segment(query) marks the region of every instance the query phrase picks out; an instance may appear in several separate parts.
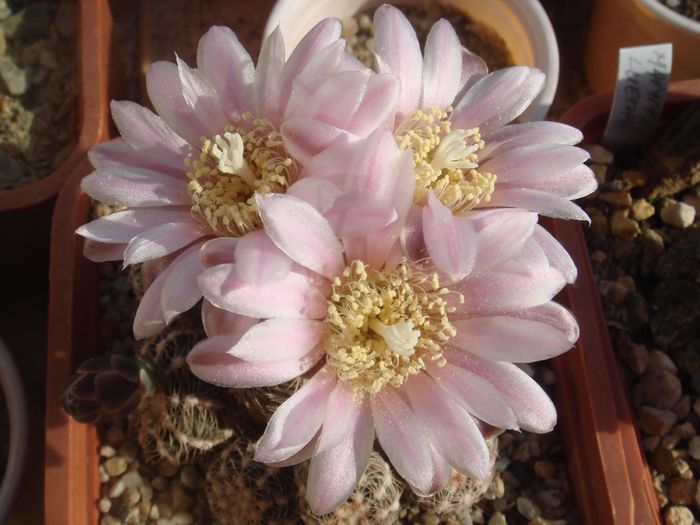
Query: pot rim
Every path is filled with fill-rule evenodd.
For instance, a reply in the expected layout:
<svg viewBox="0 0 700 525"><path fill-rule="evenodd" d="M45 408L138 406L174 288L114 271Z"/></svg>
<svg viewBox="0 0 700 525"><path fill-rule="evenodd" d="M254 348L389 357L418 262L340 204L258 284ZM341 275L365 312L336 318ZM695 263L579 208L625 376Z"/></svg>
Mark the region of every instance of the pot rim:
<svg viewBox="0 0 700 525"><path fill-rule="evenodd" d="M658 0L636 0L643 8L662 20L675 27L684 31L700 36L700 23L685 16L675 11Z"/></svg>
<svg viewBox="0 0 700 525"><path fill-rule="evenodd" d="M28 426L26 400L22 382L11 355L5 344L0 339L0 385L5 395L9 424L9 445L7 462L0 487L0 521L3 521L13 500L21 479L26 453L28 434Z"/></svg>
<svg viewBox="0 0 700 525"><path fill-rule="evenodd" d="M531 42L535 66L541 69L546 75L545 85L539 95L521 117L522 121L534 121L544 119L552 103L557 90L560 66L559 53L556 36L550 20L539 0L520 0L516 1L496 0L503 5L518 17ZM303 1L315 3L319 0L277 0L268 17L263 33L264 38L270 35L285 17L285 14ZM415 0L396 0L395 4L404 4L416 2ZM371 6L376 3L370 0L364 3ZM379 5L385 3L380 0ZM388 0L386 3L394 3Z"/></svg>

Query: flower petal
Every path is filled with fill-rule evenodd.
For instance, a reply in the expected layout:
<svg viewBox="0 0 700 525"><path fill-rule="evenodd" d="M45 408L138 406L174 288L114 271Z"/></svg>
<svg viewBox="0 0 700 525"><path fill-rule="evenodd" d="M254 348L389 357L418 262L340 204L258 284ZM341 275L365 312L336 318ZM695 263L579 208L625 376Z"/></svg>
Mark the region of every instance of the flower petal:
<svg viewBox="0 0 700 525"><path fill-rule="evenodd" d="M566 198L559 197L548 192L523 188L497 188L487 206L494 207L508 207L521 208L536 212L543 215L561 219L572 219L590 222L588 215L578 206Z"/></svg>
<svg viewBox="0 0 700 525"><path fill-rule="evenodd" d="M79 235L94 240L109 243L127 243L134 237L148 229L164 223L173 222L188 222L188 218L193 221L189 208L176 208L138 208L119 211L92 221L79 227L75 232Z"/></svg>
<svg viewBox="0 0 700 525"><path fill-rule="evenodd" d="M184 99L177 65L167 61L159 61L151 64L146 74L146 85L149 98L157 112L178 135L182 137L192 146L199 147L201 143L200 137L208 135L208 128L198 119L197 115Z"/></svg>
<svg viewBox="0 0 700 525"><path fill-rule="evenodd" d="M258 323L259 319L239 315L216 307L206 300L203 301L201 315L204 329L207 336L212 337L217 335L228 334L234 344L246 332L254 325Z"/></svg>
<svg viewBox="0 0 700 525"><path fill-rule="evenodd" d="M335 411L338 417L334 419L340 428L348 429L342 435L342 439L335 447L321 451L317 449L310 463L306 497L312 511L319 515L329 513L350 497L367 467L374 439L374 430L372 426L371 413L366 402L349 405L345 411ZM327 415L334 411L333 398L328 403ZM328 417L323 427L325 431Z"/></svg>
<svg viewBox="0 0 700 525"><path fill-rule="evenodd" d="M434 363L430 362L426 364L426 369L440 387L468 412L482 421L497 428L508 429L518 429L518 424L514 413L501 397L498 391L486 380L470 371L453 365L449 363L443 367L439 367Z"/></svg>
<svg viewBox="0 0 700 525"><path fill-rule="evenodd" d="M458 362L460 366L475 373L491 383L499 392L504 400L514 412L520 426L525 430L538 433L545 433L550 431L555 427L557 416L555 407L547 395L537 383L515 365L508 363L489 361L464 352L449 350L446 354L447 360Z"/></svg>
<svg viewBox="0 0 700 525"><path fill-rule="evenodd" d="M314 367L323 356L323 348L319 346L299 359L272 363L256 363L245 361L234 356L229 352L231 345L231 335L220 335L205 340L197 344L186 357L192 373L204 381L219 386L239 388L253 388L278 385L296 378L302 375Z"/></svg>
<svg viewBox="0 0 700 525"><path fill-rule="evenodd" d="M420 107L426 108L430 107L443 108L450 106L458 92L460 85L462 66L462 50L459 40L452 25L446 19L440 19L432 27L426 39L422 73L422 98Z"/></svg>
<svg viewBox="0 0 700 525"><path fill-rule="evenodd" d="M278 194L257 195L256 197L260 214L267 232L274 243L295 262L319 274L332 279L340 274L345 266L342 254L342 247L330 225L311 205L294 197Z"/></svg>
<svg viewBox="0 0 700 525"><path fill-rule="evenodd" d="M239 238L235 248L234 256L236 264L235 269L239 278L243 281L255 285L268 284L283 279L289 272L293 263L272 241L264 231L258 230Z"/></svg>
<svg viewBox="0 0 700 525"><path fill-rule="evenodd" d="M370 400L373 420L378 439L384 451L399 474L416 490L423 494L429 494L441 488L435 484L436 464L431 456L430 445L423 427L409 406L392 387L385 387Z"/></svg>
<svg viewBox="0 0 700 525"><path fill-rule="evenodd" d="M320 152L337 144L349 141L352 137L349 133L330 124L312 118L300 117L292 117L284 121L280 129L285 146L289 154L303 165Z"/></svg>
<svg viewBox="0 0 700 525"><path fill-rule="evenodd" d="M512 121L522 114L542 89L544 82L544 75L541 71L523 66L516 66L503 69L489 74L474 84L456 104L452 117L453 128L469 129L479 126L480 133L485 136Z"/></svg>
<svg viewBox="0 0 700 525"><path fill-rule="evenodd" d="M445 396L431 378L427 374L421 373L410 378L403 388L417 417L421 421L423 429L430 437L430 441L437 451L452 467L466 475L483 480L488 480L491 474L491 464L489 452L485 441L478 427L470 415L449 397Z"/></svg>
<svg viewBox="0 0 700 525"><path fill-rule="evenodd" d="M179 314L192 308L202 297L197 282L197 276L204 270L200 260L200 250L203 243L198 243L184 251L171 263L169 273L164 284L161 296L161 307L166 324Z"/></svg>
<svg viewBox="0 0 700 525"><path fill-rule="evenodd" d="M209 132L209 136L223 132L228 122L219 102L216 91L202 73L189 67L186 63L176 56L176 60L183 97L186 103L196 115L198 120L204 125Z"/></svg>
<svg viewBox="0 0 700 525"><path fill-rule="evenodd" d="M477 250L477 235L470 222L453 216L449 209L443 205L431 190L428 197L428 206L423 207L423 227L426 246L437 267L448 275L451 281L458 281L464 278L472 269L475 261Z"/></svg>
<svg viewBox="0 0 700 525"><path fill-rule="evenodd" d="M266 463L274 463L285 460L302 449L316 434L323 423L330 394L337 381L335 377L331 372L321 369L306 383L277 409L270 419L264 433L257 444L254 460Z"/></svg>
<svg viewBox="0 0 700 525"><path fill-rule="evenodd" d="M120 167L99 168L81 181L81 188L94 199L112 206L145 207L175 205L191 205L191 199L184 183L162 173L135 167L124 168Z"/></svg>
<svg viewBox="0 0 700 525"><path fill-rule="evenodd" d="M321 342L326 332L326 328L324 322L305 319L283 318L273 318L256 324L247 331L231 348L228 353L246 361L263 364L290 361L300 359L307 354Z"/></svg>
<svg viewBox="0 0 700 525"><path fill-rule="evenodd" d="M555 145L544 146L536 144L506 150L499 155L493 157L479 166L483 171L497 174L497 183L518 183L522 187L528 187L531 179L539 180L544 179L551 180L556 174L568 171L580 165L588 159L590 155L583 149L571 146Z"/></svg>
<svg viewBox="0 0 700 525"><path fill-rule="evenodd" d="M208 80L216 91L224 113L231 119L239 118L241 114L252 108L252 93L251 89L255 78L255 67L249 55L234 33L230 28L221 26L214 26L200 39L197 51L197 66Z"/></svg>
<svg viewBox="0 0 700 525"><path fill-rule="evenodd" d="M190 145L172 130L164 120L148 109L130 101L112 101L110 105L112 117L119 132L133 148L148 158L153 158L173 169L184 171L183 161L188 155L191 149Z"/></svg>
<svg viewBox="0 0 700 525"><path fill-rule="evenodd" d="M518 209L494 209L486 211L473 211L464 217L471 223L478 233L478 248L475 265L476 271L485 271L498 265L508 259L515 257L523 248L524 244L532 235L538 220L537 214Z"/></svg>
<svg viewBox="0 0 700 525"><path fill-rule="evenodd" d="M482 78L488 74L488 67L485 61L480 57L462 46L461 51L461 72L460 85L455 100L459 100L467 90Z"/></svg>
<svg viewBox="0 0 700 525"><path fill-rule="evenodd" d="M539 306L513 312L509 315L519 318L547 324L557 329L569 340L572 345L578 340L579 334L579 327L572 313L568 309L555 302L551 301Z"/></svg>
<svg viewBox="0 0 700 525"><path fill-rule="evenodd" d="M184 171L184 165L181 158L176 169L168 165L167 161L163 161L159 158L150 156L139 151L126 141L121 139L115 139L106 142L94 145L88 152L88 157L94 168L117 167L137 167L159 172L164 173L184 181L188 180Z"/></svg>
<svg viewBox="0 0 700 525"><path fill-rule="evenodd" d="M398 215L395 209L382 202L367 199L365 194L358 192L349 192L338 198L330 209L325 212L324 216L331 226L338 238L342 238L363 235L380 230L398 219Z"/></svg>
<svg viewBox="0 0 700 525"><path fill-rule="evenodd" d="M86 258L95 262L118 261L123 259L123 255L127 245L122 243L106 243L86 238L84 241L83 249L83 253Z"/></svg>
<svg viewBox="0 0 700 525"><path fill-rule="evenodd" d="M554 327L546 323L524 319L519 319L512 316L502 315L459 320L454 320L452 324L457 330L457 335L450 340L450 344L483 358L495 361L504 361L518 363L529 363L554 357L570 349L572 345L566 336Z"/></svg>
<svg viewBox="0 0 700 525"><path fill-rule="evenodd" d="M344 193L336 184L322 178L312 176L308 176L296 182L287 190L286 194L304 201L310 204L321 214L325 216L326 211L330 209L335 201Z"/></svg>
<svg viewBox="0 0 700 525"><path fill-rule="evenodd" d="M200 254L202 265L207 268L222 264L229 264L235 262L235 248L239 239L231 237L223 237L221 238L214 238L207 241L202 247Z"/></svg>
<svg viewBox="0 0 700 525"><path fill-rule="evenodd" d="M406 117L417 110L422 86L422 57L418 41L415 32L407 18L395 7L388 5L383 5L375 11L374 19L375 27L374 50L381 60L400 81L400 92L397 107L397 121L400 122Z"/></svg>
<svg viewBox="0 0 700 525"><path fill-rule="evenodd" d="M233 264L224 264L207 269L199 276L199 284L205 298L216 306L238 314L256 318L287 317L321 319L326 316L326 298L329 291L329 285L325 288L314 282L305 275L292 271L280 281L261 285L254 285L240 280Z"/></svg>
<svg viewBox="0 0 700 525"><path fill-rule="evenodd" d="M269 119L275 126L280 123L282 115L280 111L280 93L281 87L280 80L283 74L285 59L285 45L279 25L263 42L255 73L255 79L253 85L253 98L257 116Z"/></svg>
<svg viewBox="0 0 700 525"><path fill-rule="evenodd" d="M573 283L577 277L577 269L574 262L561 244L548 232L542 227L537 225L533 232L533 238L539 245L547 257L549 264L561 272L564 276L569 284Z"/></svg>
<svg viewBox="0 0 700 525"><path fill-rule="evenodd" d="M134 237L129 243L124 253L124 266L140 263L147 260L164 256L177 250L204 236L208 233L201 225L192 222L178 223L172 222L159 225L149 229Z"/></svg>
<svg viewBox="0 0 700 525"><path fill-rule="evenodd" d="M583 138L582 133L574 127L561 123L545 121L539 121L507 125L503 127L486 137L483 137L486 143L484 148L479 153L479 160L483 162L508 150L537 144L541 146L556 145L563 145L572 146L580 142Z"/></svg>

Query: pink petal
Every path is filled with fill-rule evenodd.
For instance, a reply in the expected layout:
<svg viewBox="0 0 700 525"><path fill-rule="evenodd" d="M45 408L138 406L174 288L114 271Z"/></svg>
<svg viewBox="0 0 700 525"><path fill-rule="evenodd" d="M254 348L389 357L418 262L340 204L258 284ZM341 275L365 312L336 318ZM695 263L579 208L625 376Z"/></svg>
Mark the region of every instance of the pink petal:
<svg viewBox="0 0 700 525"><path fill-rule="evenodd" d="M562 306L552 301L542 305L510 313L514 317L520 318L547 324L559 330L572 344L576 342L579 336L579 328L575 318L569 310Z"/></svg>
<svg viewBox="0 0 700 525"><path fill-rule="evenodd" d="M394 75L373 74L368 77L366 88L359 106L354 112L346 127L348 131L358 137L362 138L367 136L380 127L390 126L393 121L395 103L399 93L399 83Z"/></svg>
<svg viewBox="0 0 700 525"><path fill-rule="evenodd" d="M514 188L510 189L497 187L495 192L492 194L491 199L487 206L492 207L510 207L526 209L546 216L563 219L572 219L590 222L588 215L578 206L567 199L543 191L521 188Z"/></svg>
<svg viewBox="0 0 700 525"><path fill-rule="evenodd" d="M340 428L346 429L341 440L335 447L325 450L317 449L310 463L306 497L312 511L319 515L329 513L350 497L367 467L374 439L374 430L372 426L371 414L367 403L354 403L341 412L336 411L334 420ZM328 404L327 415L334 411L333 397ZM327 417L324 423L321 439L329 421Z"/></svg>
<svg viewBox="0 0 700 525"><path fill-rule="evenodd" d="M124 253L124 266L134 264L164 256L177 250L204 236L208 233L202 226L192 222L178 223L172 222L159 225L145 231L132 239Z"/></svg>
<svg viewBox="0 0 700 525"><path fill-rule="evenodd" d="M328 284L324 287L297 272L292 271L281 280L265 285L253 285L240 280L233 264L224 264L207 269L199 276L199 284L205 298L216 306L238 314L256 318L286 317L322 319L326 316L326 297L330 290Z"/></svg>
<svg viewBox="0 0 700 525"><path fill-rule="evenodd" d="M133 331L135 338L139 340L156 335L167 325L161 307L161 299L163 288L170 272L171 267L169 266L161 272L146 290L139 304L134 318Z"/></svg>
<svg viewBox="0 0 700 525"><path fill-rule="evenodd" d="M311 205L296 198L280 194L257 195L256 197L260 214L266 231L275 244L295 262L319 274L332 279L340 274L345 266L342 254L342 247L330 225Z"/></svg>
<svg viewBox="0 0 700 525"><path fill-rule="evenodd" d="M463 47L461 49L461 70L460 85L458 90L458 94L454 100L459 100L468 89L472 87L475 83L488 74L488 67L486 63L482 58Z"/></svg>
<svg viewBox="0 0 700 525"><path fill-rule="evenodd" d="M323 322L305 319L283 318L276 318L263 321L250 328L231 348L228 353L243 360L261 364L274 363L301 359L320 343L326 333L326 327Z"/></svg>
<svg viewBox="0 0 700 525"><path fill-rule="evenodd" d="M508 363L490 361L462 352L451 350L447 356L448 360L454 360L462 367L475 373L491 383L498 391L514 412L520 426L525 430L538 433L545 433L551 431L555 426L557 417L555 407L547 395L537 383L515 365Z"/></svg>
<svg viewBox="0 0 700 525"><path fill-rule="evenodd" d="M397 471L413 488L423 494L429 494L439 489L435 482L436 464L431 456L430 445L423 426L411 409L392 387L386 387L370 399L373 420L377 435L382 448Z"/></svg>
<svg viewBox="0 0 700 525"><path fill-rule="evenodd" d="M291 92L282 102L285 107L285 117L290 117L290 111L296 111L299 107L297 103L289 104L293 100L300 101L311 96L325 79L343 70L356 69L362 69L366 67L360 63L359 67L346 64L346 59L349 55L345 51L345 39L338 39L318 50L304 68L294 79Z"/></svg>
<svg viewBox="0 0 700 525"><path fill-rule="evenodd" d="M220 335L205 340L197 344L190 352L187 357L187 361L193 374L206 382L219 386L239 388L253 388L278 385L296 378L304 374L314 367L323 356L323 348L319 346L299 359L270 363L255 363L242 360L232 355L229 351L231 347L231 335Z"/></svg>
<svg viewBox="0 0 700 525"><path fill-rule="evenodd" d="M210 337L218 335L227 334L234 343L246 332L254 325L258 323L259 319L239 315L216 307L209 302L205 300L202 305L201 316L205 333Z"/></svg>
<svg viewBox="0 0 700 525"><path fill-rule="evenodd" d="M201 72L191 68L176 55L177 68L182 90L182 94L185 102L196 115L198 120L207 128L209 136L223 132L229 120L226 117L219 102L217 93L213 87Z"/></svg>
<svg viewBox="0 0 700 525"><path fill-rule="evenodd" d="M117 261L123 259L124 252L127 246L126 244L119 243L115 244L111 243L106 243L85 238L83 248L83 255L90 260L96 262Z"/></svg>
<svg viewBox="0 0 700 525"><path fill-rule="evenodd" d="M293 263L272 241L264 231L260 230L250 233L240 238L235 247L234 258L236 263L235 270L241 281L256 285L268 284L283 279L289 272Z"/></svg>
<svg viewBox="0 0 700 525"><path fill-rule="evenodd" d="M331 125L312 118L300 117L293 117L286 120L281 127L281 133L286 149L291 156L303 164L320 152L342 142L346 142L352 138L348 132Z"/></svg>
<svg viewBox="0 0 700 525"><path fill-rule="evenodd" d="M421 422L424 430L429 436L431 442L441 456L455 469L474 478L485 480L489 479L491 472L490 455L484 439L478 427L470 415L449 397L444 395L432 379L427 374L421 373L410 378L403 388L417 417Z"/></svg>
<svg viewBox="0 0 700 525"><path fill-rule="evenodd" d="M587 160L590 155L585 150L571 146L553 145L544 146L538 145L530 145L518 148L509 149L481 164L480 170L496 174L498 183L517 183L521 187L528 187L529 180L550 180L559 173L568 171L578 166Z"/></svg>
<svg viewBox="0 0 700 525"><path fill-rule="evenodd" d="M119 167L100 168L83 179L80 187L93 198L109 205L121 205L131 207L143 207L177 205L191 205L191 199L184 183L164 174L136 167L123 168Z"/></svg>
<svg viewBox="0 0 700 525"><path fill-rule="evenodd" d="M479 158L481 162L498 155L508 150L533 145L545 146L550 145L562 145L571 146L580 142L583 138L582 133L574 127L556 122L539 121L507 125L484 138L486 143L484 149L479 152Z"/></svg>
<svg viewBox="0 0 700 525"><path fill-rule="evenodd" d="M539 245L544 252L550 264L564 275L568 283L573 283L577 277L577 269L575 264L569 255L560 243L548 232L542 227L538 225L533 232L533 238Z"/></svg>
<svg viewBox="0 0 700 525"><path fill-rule="evenodd" d="M457 335L450 340L450 344L476 355L490 360L520 363L529 363L554 357L570 349L572 345L565 335L554 327L545 323L524 319L519 319L512 316L503 315L460 320L454 320L453 324L457 330Z"/></svg>
<svg viewBox="0 0 700 525"><path fill-rule="evenodd" d="M197 51L197 65L199 69L209 81L216 91L224 113L231 119L239 118L241 114L252 108L252 94L251 90L255 75L254 65L248 53L230 28L221 26L215 26L208 30L206 34L200 39Z"/></svg>
<svg viewBox="0 0 700 525"><path fill-rule="evenodd" d="M285 49L283 36L278 26L263 42L255 73L255 79L253 85L253 98L257 116L261 118L268 118L275 126L280 123L282 115L280 111L280 93L281 87L280 80L283 74L285 59Z"/></svg>
<svg viewBox="0 0 700 525"><path fill-rule="evenodd" d="M296 182L287 190L286 194L304 201L310 204L321 214L325 216L325 212L332 207L334 203L344 192L337 186L331 182L321 178L310 176Z"/></svg>
<svg viewBox="0 0 700 525"><path fill-rule="evenodd" d="M417 110L421 92L422 62L423 62L419 45L415 32L407 19L397 8L384 4L375 11L374 19L375 27L374 50L391 72L397 76L401 85L397 109L397 121L399 122Z"/></svg>
<svg viewBox="0 0 700 525"><path fill-rule="evenodd" d="M207 241L201 249L200 254L202 265L206 268L222 264L229 264L235 262L235 248L239 239L230 237L224 237L222 238L214 238Z"/></svg>
<svg viewBox="0 0 700 525"><path fill-rule="evenodd" d="M149 98L157 112L179 136L183 137L192 146L199 147L201 143L201 137L209 135L209 130L199 119L197 115L184 99L177 65L171 62L159 61L151 64L146 74L146 85Z"/></svg>
<svg viewBox="0 0 700 525"><path fill-rule="evenodd" d="M320 22L305 35L297 45L284 66L281 80L280 97L281 106L280 110L283 115L286 104L292 92L292 87L295 80L317 56L324 48L339 40L341 32L341 24L339 20L334 18L326 18Z"/></svg>
<svg viewBox="0 0 700 525"><path fill-rule="evenodd" d="M465 369L449 364L441 368L430 361L426 366L426 370L446 394L450 395L458 404L475 417L495 427L505 429L518 429L517 421L514 413L501 397L498 391L487 381L481 377Z"/></svg>
<svg viewBox="0 0 700 525"><path fill-rule="evenodd" d="M201 299L202 295L197 284L197 275L203 271L199 253L203 243L197 243L183 252L171 263L169 274L164 284L161 296L161 307L166 324L179 314L190 309Z"/></svg>
<svg viewBox="0 0 700 525"><path fill-rule="evenodd" d="M173 222L184 222L193 221L189 208L137 208L119 211L92 221L79 227L76 231L77 234L93 240L109 243L127 243L134 237L148 229L164 223Z"/></svg>
<svg viewBox="0 0 700 525"><path fill-rule="evenodd" d="M445 108L451 105L459 89L460 85L462 66L462 49L458 38L451 24L444 19L440 19L432 27L426 39L422 73L422 98L420 106L424 108L432 107L437 108Z"/></svg>
<svg viewBox="0 0 700 525"><path fill-rule="evenodd" d="M515 257L522 249L524 244L531 236L538 221L537 214L517 209L496 209L485 211L473 211L465 216L465 220L469 221L478 232L478 249L475 266L478 271L484 271L496 266L508 259Z"/></svg>
<svg viewBox="0 0 700 525"><path fill-rule="evenodd" d="M306 444L316 435L324 420L330 393L335 386L337 380L331 372L321 369L306 383L276 410L270 419L263 435L256 445L255 460L267 463L275 463L286 459L303 449Z"/></svg>
<svg viewBox="0 0 700 525"><path fill-rule="evenodd" d="M477 251L477 237L474 229L469 222L453 216L449 209L440 202L431 190L428 197L428 206L423 208L423 221L424 237L427 249L438 268L447 274L452 281L458 281L462 279L470 272L473 267Z"/></svg>
<svg viewBox="0 0 700 525"><path fill-rule="evenodd" d="M156 159L170 168L176 170L184 170L183 160L189 155L191 146L174 132L162 118L156 115L148 109L130 101L111 101L110 106L113 120L120 133L133 148L146 157Z"/></svg>
<svg viewBox="0 0 700 525"><path fill-rule="evenodd" d="M523 66L517 66L504 69L491 73L474 84L456 104L452 118L453 128L469 129L477 126L484 137L512 121L524 112L541 90L544 84L544 75L541 71Z"/></svg>
<svg viewBox="0 0 700 525"><path fill-rule="evenodd" d="M343 381L338 381L334 389L330 394L326 414L314 455L325 452L335 448L347 439L354 431L354 418L348 416L363 409L369 411L369 406L364 398L360 401L356 398L349 384Z"/></svg>
<svg viewBox="0 0 700 525"><path fill-rule="evenodd" d="M90 149L88 153L88 157L91 163L95 168L116 167L126 168L129 167L137 167L168 174L169 175L184 181L188 180L184 170L184 165L181 158L179 160L177 168L169 167L167 163L159 158L150 156L139 151L126 141L121 139L115 139L103 143L97 144Z"/></svg>
<svg viewBox="0 0 700 525"><path fill-rule="evenodd" d="M367 195L357 192L349 192L338 198L330 209L325 212L324 216L337 236L340 238L363 235L380 230L389 224L397 220L398 215L395 209L382 202L367 199Z"/></svg>

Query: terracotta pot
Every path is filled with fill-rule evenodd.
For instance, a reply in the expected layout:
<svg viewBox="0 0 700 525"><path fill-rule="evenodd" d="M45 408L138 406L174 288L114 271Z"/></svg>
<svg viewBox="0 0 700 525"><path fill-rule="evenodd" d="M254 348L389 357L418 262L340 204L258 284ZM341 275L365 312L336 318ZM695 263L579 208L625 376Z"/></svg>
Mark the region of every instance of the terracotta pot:
<svg viewBox="0 0 700 525"><path fill-rule="evenodd" d="M18 488L22 475L28 439L28 426L26 401L23 386L19 375L11 355L4 343L0 339L0 388L3 392L7 409L9 429L8 433L9 441L7 460L4 473L0 472L0 522L4 522L10 505Z"/></svg>
<svg viewBox="0 0 700 525"><path fill-rule="evenodd" d="M539 120L544 118L554 98L559 78L559 54L556 37L548 16L537 0L520 0L516 2L505 0L494 0L487 2L479 0L447 0L443 3L469 14L474 20L495 29L504 40L513 56L516 64L537 67L546 73L546 81L543 91L524 115L523 120ZM386 2L383 0L278 0L267 22L264 34L268 35L279 25L284 36L287 52L291 51L305 33L323 18L336 17L342 20L359 13L373 9ZM393 0L392 5L424 5L423 0Z"/></svg>
<svg viewBox="0 0 700 525"><path fill-rule="evenodd" d="M79 94L77 100L79 115L79 134L76 146L68 157L57 169L41 180L18 188L0 192L0 245L12 248L11 254L17 255L0 257L0 270L3 275L11 275L15 277L30 276L33 282L39 281L44 288L48 266L50 223L55 198L68 175L84 156L91 145L105 138L109 121L105 103L107 96L107 85L106 55L109 33L109 20L104 18L102 11L106 10L107 0L80 0L78 4L77 31L78 46ZM15 285L27 288L26 279L16 278L5 285L10 289Z"/></svg>
<svg viewBox="0 0 700 525"><path fill-rule="evenodd" d="M581 327L581 337L576 349L554 360L555 369L559 377L559 405L563 433L567 443L578 443L566 448L570 475L578 500L579 508L592 510L592 515L586 515L586 522L591 525L604 523L627 524L660 524L659 508L631 407L606 325L601 301L594 282L586 241L580 223L551 221L551 230L567 249L575 261L579 271L577 283L563 291L563 300L575 313ZM591 96L579 102L563 115L561 121L582 129L587 143L598 143L602 138L612 102L612 93ZM692 101L700 98L700 81L672 83L659 127L659 132Z"/></svg>
<svg viewBox="0 0 700 525"><path fill-rule="evenodd" d="M624 47L669 42L673 44L673 63L671 81L700 78L700 61L697 57L697 51L700 47L700 23L679 14L668 7L658 0L596 0L589 27L585 63L589 84L596 91L605 91L614 89L617 77L618 49Z"/></svg>

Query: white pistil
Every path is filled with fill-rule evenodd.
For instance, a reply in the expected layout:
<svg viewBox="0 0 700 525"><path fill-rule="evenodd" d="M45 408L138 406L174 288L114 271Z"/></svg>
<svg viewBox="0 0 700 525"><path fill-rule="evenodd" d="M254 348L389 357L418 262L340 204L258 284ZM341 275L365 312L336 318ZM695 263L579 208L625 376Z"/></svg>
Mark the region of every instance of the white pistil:
<svg viewBox="0 0 700 525"><path fill-rule="evenodd" d="M230 174L235 174L245 181L251 188L255 188L256 177L252 170L251 170L243 156L245 146L241 135L237 133L225 132L223 136L217 134L214 138L215 143L212 147L212 155L219 160L217 168L223 173Z"/></svg>
<svg viewBox="0 0 700 525"><path fill-rule="evenodd" d="M404 356L409 356L413 354L417 343L421 334L419 330L415 329L412 320L398 322L388 326L377 319L372 319L369 323L369 328L381 336L389 349L397 354Z"/></svg>
<svg viewBox="0 0 700 525"><path fill-rule="evenodd" d="M479 165L475 162L471 161L470 156L473 160L473 154L479 150L479 143L467 145L467 139L474 134L474 130L468 130L458 129L451 132L442 139L434 154L430 164L434 169L439 170L452 168L457 169L475 169Z"/></svg>

